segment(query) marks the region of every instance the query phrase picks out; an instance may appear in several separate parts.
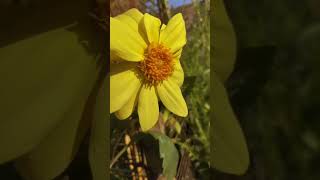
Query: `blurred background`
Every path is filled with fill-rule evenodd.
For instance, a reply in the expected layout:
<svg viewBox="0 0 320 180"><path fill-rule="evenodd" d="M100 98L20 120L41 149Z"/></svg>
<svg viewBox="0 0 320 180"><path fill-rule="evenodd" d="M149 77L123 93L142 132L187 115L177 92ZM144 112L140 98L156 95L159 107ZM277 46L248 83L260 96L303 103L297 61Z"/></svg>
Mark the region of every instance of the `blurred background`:
<svg viewBox="0 0 320 180"><path fill-rule="evenodd" d="M251 164L247 173L240 177L223 174L216 171L212 172L212 179L228 180L320 180L320 168L318 163L320 159L320 99L318 94L320 89L320 13L320 1L314 0L292 0L288 1L280 0L245 0L237 1L225 0L226 7L235 29L238 43L238 52L235 70L232 76L227 82L227 88L234 108L246 136L251 158Z"/></svg>

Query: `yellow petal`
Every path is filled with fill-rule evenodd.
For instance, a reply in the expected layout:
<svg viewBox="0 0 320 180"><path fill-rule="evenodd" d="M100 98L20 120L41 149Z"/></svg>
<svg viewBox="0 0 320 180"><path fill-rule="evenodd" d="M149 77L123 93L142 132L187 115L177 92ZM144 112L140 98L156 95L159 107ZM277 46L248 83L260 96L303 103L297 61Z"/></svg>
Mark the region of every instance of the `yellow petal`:
<svg viewBox="0 0 320 180"><path fill-rule="evenodd" d="M142 20L143 16L143 14L138 10L134 8L127 11L126 12L115 17L114 18L119 20L124 23L129 25L131 28L137 32L139 31L138 27L141 20Z"/></svg>
<svg viewBox="0 0 320 180"><path fill-rule="evenodd" d="M110 113L116 112L117 111L121 109L129 100L140 87L141 85L140 81L137 77L134 70L134 63L122 62L124 63L117 64L113 64L111 68L110 77Z"/></svg>
<svg viewBox="0 0 320 180"><path fill-rule="evenodd" d="M182 53L183 48L182 50L182 48L180 49L173 54L173 57L178 60L180 60Z"/></svg>
<svg viewBox="0 0 320 180"><path fill-rule="evenodd" d="M161 31L163 31L166 27L165 23L164 25L163 23L161 26Z"/></svg>
<svg viewBox="0 0 320 180"><path fill-rule="evenodd" d="M162 83L157 86L157 92L160 99L166 108L173 113L179 116L185 117L188 115L188 111L186 103L183 97L180 89L176 82L175 82L170 79L163 81Z"/></svg>
<svg viewBox="0 0 320 180"><path fill-rule="evenodd" d="M126 15L132 18L133 19L139 24L139 23L142 19L143 18L143 14L137 9L135 8L133 8L129 10L124 13L124 15Z"/></svg>
<svg viewBox="0 0 320 180"><path fill-rule="evenodd" d="M115 113L116 117L121 120L127 119L133 112L137 102L138 92L140 88L138 88L134 94L133 94L129 100L120 110Z"/></svg>
<svg viewBox="0 0 320 180"><path fill-rule="evenodd" d="M152 85L151 87L147 86L143 86L141 89L139 96L138 105L138 110L139 120L141 127L143 131L146 131L150 129L155 125L158 120L159 114L159 109L158 100L156 94L155 89Z"/></svg>
<svg viewBox="0 0 320 180"><path fill-rule="evenodd" d="M141 23L142 19L143 20L144 15L137 9L133 8L120 15L119 15L114 18L118 19L124 23L128 24L128 25L136 31L139 32L140 36L141 36L147 44L148 40L146 36L146 34L143 27L139 26L144 23Z"/></svg>
<svg viewBox="0 0 320 180"><path fill-rule="evenodd" d="M174 53L181 49L186 43L186 34L185 23L184 21L181 12L170 19L167 25L164 30L160 32L160 42L164 44L165 46L170 48L172 53Z"/></svg>
<svg viewBox="0 0 320 180"><path fill-rule="evenodd" d="M159 42L159 40L161 21L157 18L147 13L145 13L143 19L143 28L145 33L146 33L149 43L154 42Z"/></svg>
<svg viewBox="0 0 320 180"><path fill-rule="evenodd" d="M115 55L125 60L130 61L139 61L143 60L144 56L143 57L144 51L147 46L144 40L140 35L138 31L133 30L129 25L117 19L110 17L110 48L111 54Z"/></svg>
<svg viewBox="0 0 320 180"><path fill-rule="evenodd" d="M181 87L183 83L184 79L184 72L180 63L180 61L176 60L175 61L174 70L172 74L169 78L170 79L171 79L178 84L179 87Z"/></svg>

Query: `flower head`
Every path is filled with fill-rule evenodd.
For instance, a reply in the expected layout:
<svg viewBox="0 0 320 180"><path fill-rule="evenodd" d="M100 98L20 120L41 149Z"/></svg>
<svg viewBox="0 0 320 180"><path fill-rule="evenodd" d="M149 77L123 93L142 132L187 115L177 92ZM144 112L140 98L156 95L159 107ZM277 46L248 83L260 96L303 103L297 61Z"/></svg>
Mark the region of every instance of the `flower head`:
<svg viewBox="0 0 320 180"><path fill-rule="evenodd" d="M174 65L173 56L169 48L167 48L161 44L152 42L148 46L148 47L145 52L145 57L143 61L139 62L139 63L138 67L142 74L142 78L144 78L144 83L146 83L150 85L156 85L171 76L174 70Z"/></svg>
<svg viewBox="0 0 320 180"><path fill-rule="evenodd" d="M143 14L136 9L132 9L118 16L110 18L110 59L110 112L115 113L118 119L125 119L129 117L137 106L140 123L142 130L146 131L153 127L159 119L159 107L158 103L159 99L169 111L179 116L185 117L188 113L187 106L180 89L184 79L184 74L179 60L181 55L183 46L186 44L186 32L184 20L180 13L176 15L165 25L157 18L147 13Z"/></svg>

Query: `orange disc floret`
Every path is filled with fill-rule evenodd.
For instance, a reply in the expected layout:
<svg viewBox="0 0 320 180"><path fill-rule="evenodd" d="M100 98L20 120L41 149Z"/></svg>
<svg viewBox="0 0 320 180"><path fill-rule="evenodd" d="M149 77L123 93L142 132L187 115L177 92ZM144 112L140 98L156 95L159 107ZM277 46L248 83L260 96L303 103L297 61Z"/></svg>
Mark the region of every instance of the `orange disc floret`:
<svg viewBox="0 0 320 180"><path fill-rule="evenodd" d="M156 85L166 79L172 74L174 69L174 65L173 56L169 48L167 48L161 44L157 43L151 43L146 50L144 55L144 60L140 62L139 63L138 67L142 73L143 77L147 84Z"/></svg>

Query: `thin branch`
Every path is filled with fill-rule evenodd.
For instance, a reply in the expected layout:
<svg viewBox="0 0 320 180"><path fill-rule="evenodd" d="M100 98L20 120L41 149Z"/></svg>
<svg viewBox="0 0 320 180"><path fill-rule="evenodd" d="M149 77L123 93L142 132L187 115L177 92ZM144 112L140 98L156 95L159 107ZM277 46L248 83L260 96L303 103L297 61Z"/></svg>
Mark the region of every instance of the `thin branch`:
<svg viewBox="0 0 320 180"><path fill-rule="evenodd" d="M117 161L123 154L124 153L125 153L128 148L132 145L134 141L130 141L130 143L123 147L119 153L117 153L117 154L111 161L109 169L110 167L110 170Z"/></svg>

